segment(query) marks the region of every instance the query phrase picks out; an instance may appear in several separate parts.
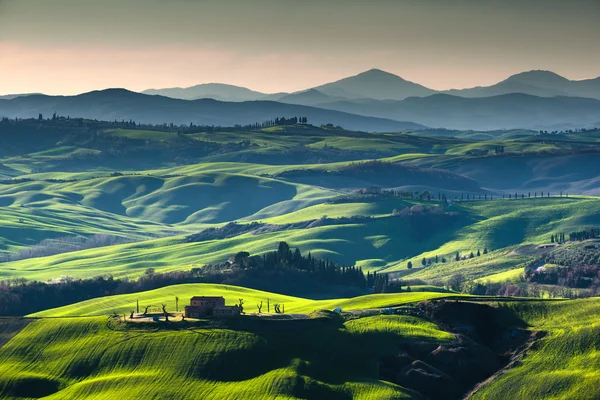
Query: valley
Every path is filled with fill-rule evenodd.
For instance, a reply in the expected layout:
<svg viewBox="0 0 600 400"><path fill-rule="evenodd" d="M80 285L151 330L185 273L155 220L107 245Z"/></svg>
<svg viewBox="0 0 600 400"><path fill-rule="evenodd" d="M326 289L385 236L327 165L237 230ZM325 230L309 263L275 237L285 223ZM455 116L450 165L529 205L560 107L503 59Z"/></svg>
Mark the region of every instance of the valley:
<svg viewBox="0 0 600 400"><path fill-rule="evenodd" d="M431 398L500 398L519 381L515 398L591 398L595 367L593 331L597 309L597 229L600 224L597 129L542 133L530 130L476 131L421 129L373 133L283 119L270 126L231 127L140 125L132 121L110 122L58 116L54 119L3 120L0 132L5 144L0 152L0 305L6 317L0 318L0 393L7 398L108 398L118 394L126 398L164 396L171 398ZM234 318L182 319L183 304L198 295L224 297L227 307L244 303L244 314ZM161 306L171 314L167 323L161 311L137 323L130 317ZM562 346L576 342L584 356L575 356ZM272 313L274 303L285 311Z"/></svg>

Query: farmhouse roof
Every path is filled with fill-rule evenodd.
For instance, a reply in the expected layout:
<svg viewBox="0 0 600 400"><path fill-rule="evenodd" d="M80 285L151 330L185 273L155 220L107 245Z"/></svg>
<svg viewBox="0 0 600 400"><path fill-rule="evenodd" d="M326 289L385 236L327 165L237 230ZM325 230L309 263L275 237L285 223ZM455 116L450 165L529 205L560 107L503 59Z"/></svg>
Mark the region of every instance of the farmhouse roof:
<svg viewBox="0 0 600 400"><path fill-rule="evenodd" d="M224 297L222 296L194 296L190 299L193 300L217 300L224 299Z"/></svg>

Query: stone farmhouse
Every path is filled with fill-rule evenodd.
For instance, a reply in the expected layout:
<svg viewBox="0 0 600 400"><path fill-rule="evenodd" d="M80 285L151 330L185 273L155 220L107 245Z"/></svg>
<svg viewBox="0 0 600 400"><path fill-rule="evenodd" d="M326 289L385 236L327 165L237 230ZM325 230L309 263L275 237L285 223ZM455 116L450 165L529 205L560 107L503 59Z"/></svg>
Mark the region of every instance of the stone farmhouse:
<svg viewBox="0 0 600 400"><path fill-rule="evenodd" d="M185 306L184 312L185 318L199 318L209 316L217 316L228 317L239 316L241 312L240 308L237 305L233 306L226 306L224 297L220 296L195 296L191 298L189 306Z"/></svg>

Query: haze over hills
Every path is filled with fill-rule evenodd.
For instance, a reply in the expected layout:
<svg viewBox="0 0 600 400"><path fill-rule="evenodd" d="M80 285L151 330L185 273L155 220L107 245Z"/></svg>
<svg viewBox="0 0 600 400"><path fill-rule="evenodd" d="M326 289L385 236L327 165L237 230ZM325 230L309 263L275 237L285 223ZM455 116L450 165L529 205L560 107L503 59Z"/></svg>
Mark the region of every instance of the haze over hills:
<svg viewBox="0 0 600 400"><path fill-rule="evenodd" d="M581 80L569 80L555 73L548 71L539 70L525 72L513 75L503 81L491 86L485 87L480 87L458 90L452 90L446 91L446 93L463 97L486 97L514 93L521 93L544 97L565 96L595 98L600 100L600 78Z"/></svg>
<svg viewBox="0 0 600 400"><path fill-rule="evenodd" d="M406 98L415 96L420 97L427 96L435 93L436 91L406 80L396 75L377 69L371 69L371 70L330 83L315 87L319 91L334 97L343 97L352 99L361 98L370 98L380 100L401 100Z"/></svg>
<svg viewBox="0 0 600 400"><path fill-rule="evenodd" d="M22 97L35 95L39 95L41 93L24 93L22 94L14 94L0 95L0 100L8 100L13 99L18 97Z"/></svg>
<svg viewBox="0 0 600 400"><path fill-rule="evenodd" d="M305 116L316 125L330 123L350 129L369 131L395 131L405 129L417 129L423 126L457 129L488 130L521 128L539 130L558 130L597 126L600 121L600 78L578 81L572 81L548 71L531 71L517 74L493 86L439 92L405 80L398 76L376 69L372 69L363 73L300 92L267 94L232 85L213 83L198 85L186 88L151 89L138 94L122 89L101 90L74 96L13 95L0 98L0 117L37 117L39 113L66 115L107 120L121 119L156 124L168 123L230 126L238 124L245 125L272 119L278 116Z"/></svg>
<svg viewBox="0 0 600 400"><path fill-rule="evenodd" d="M165 123L207 125L227 126L252 124L273 119L278 116L306 116L311 123L317 125L330 123L352 129L370 131L396 131L406 129L418 129L424 127L418 124L350 114L333 110L267 101L237 102L223 102L211 99L187 100L176 99L160 96L152 96L133 92L123 89L110 89L86 93L75 96L50 96L40 95L21 97L10 100L0 100L0 116L14 118L29 118L56 113L63 116L79 117L103 120L132 120L143 123L161 124Z"/></svg>
<svg viewBox="0 0 600 400"><path fill-rule="evenodd" d="M257 92L246 88L233 85L218 83L207 83L185 88L181 88L149 89L142 92L143 94L154 95L159 95L178 99L191 100L206 98L210 98L223 101L245 101L258 100L268 95L264 93Z"/></svg>
<svg viewBox="0 0 600 400"><path fill-rule="evenodd" d="M362 99L387 100L401 100L411 97L424 97L438 93L443 93L463 97L489 97L505 94L520 93L543 97L565 96L593 98L600 99L600 78L581 80L570 80L550 71L528 71L513 75L494 85L483 87L438 91L406 80L396 75L377 69L372 69L362 73L336 81L293 93L283 93L267 94L236 86L215 83L198 85L187 88L151 89L141 92L147 94L157 94L169 97L184 99L213 98L218 100L232 101L270 100L296 104L313 105L344 99L355 101Z"/></svg>
<svg viewBox="0 0 600 400"><path fill-rule="evenodd" d="M400 101L364 101L360 103L349 101L323 103L317 106L355 114L402 120L410 120L427 126L460 129L488 130L521 128L539 130L555 130L576 128L596 125L600 118L600 100L588 98L566 97L541 97L518 93L514 93L484 98L467 98L442 94L437 94L423 98L413 97Z"/></svg>
<svg viewBox="0 0 600 400"><path fill-rule="evenodd" d="M161 96L140 94L122 89L111 89L72 96L55 96L35 95L0 101L0 116L12 118L29 118L56 113L63 116L80 117L104 120L132 120L143 123L161 124L165 123L230 126L251 124L273 119L278 116L306 116L312 124L318 125L331 123L349 129L368 131L397 131L407 129L418 129L425 126L455 129L488 130L520 128L538 130L557 130L596 126L600 120L600 100L588 98L564 97L541 97L523 94L510 94L481 98L467 98L442 94L437 94L425 97L412 97L399 101L365 99L349 100L339 100L314 89L299 94L284 96L281 100L293 104L271 101L226 102L211 99L183 100ZM313 106L306 106L312 102L319 102Z"/></svg>
<svg viewBox="0 0 600 400"><path fill-rule="evenodd" d="M328 95L317 89L311 89L301 92L297 92L279 97L275 101L292 104L311 105L318 105L331 102L338 101L343 101L348 100L344 97L335 97Z"/></svg>

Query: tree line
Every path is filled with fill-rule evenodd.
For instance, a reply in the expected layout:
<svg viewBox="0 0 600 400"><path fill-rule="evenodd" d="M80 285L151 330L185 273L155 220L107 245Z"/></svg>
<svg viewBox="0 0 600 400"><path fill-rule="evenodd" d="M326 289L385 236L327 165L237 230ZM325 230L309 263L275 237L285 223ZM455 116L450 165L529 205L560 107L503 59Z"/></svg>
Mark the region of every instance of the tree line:
<svg viewBox="0 0 600 400"><path fill-rule="evenodd" d="M82 279L65 278L51 283L34 281L28 282L24 279L5 280L0 282L0 315L9 316L21 316L94 298L120 294L134 293L182 283L206 283L229 284L299 296L303 293L327 292L336 288L350 289L355 293L363 293L366 289L366 280L361 267L339 265L329 260L325 260L314 257L310 254L303 256L299 249L292 250L286 242L280 242L276 251L266 253L262 255L250 256L249 252L239 252L224 263L207 265L201 268L193 268L187 271L177 271L160 273L149 267L138 279L116 278L111 276Z"/></svg>

